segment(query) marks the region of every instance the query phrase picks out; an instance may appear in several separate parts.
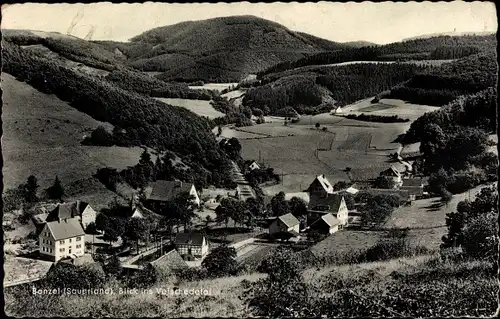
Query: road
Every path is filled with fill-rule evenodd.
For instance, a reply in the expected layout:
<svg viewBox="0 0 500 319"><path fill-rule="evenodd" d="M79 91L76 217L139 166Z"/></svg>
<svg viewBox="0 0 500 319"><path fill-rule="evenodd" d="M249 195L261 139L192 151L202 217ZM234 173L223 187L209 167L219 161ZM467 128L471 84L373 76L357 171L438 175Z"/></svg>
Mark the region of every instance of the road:
<svg viewBox="0 0 500 319"><path fill-rule="evenodd" d="M255 193L254 191L245 178L241 172L237 164L233 161L232 162L232 172L231 172L233 180L238 184L237 188L240 200L245 201L249 198L256 198Z"/></svg>

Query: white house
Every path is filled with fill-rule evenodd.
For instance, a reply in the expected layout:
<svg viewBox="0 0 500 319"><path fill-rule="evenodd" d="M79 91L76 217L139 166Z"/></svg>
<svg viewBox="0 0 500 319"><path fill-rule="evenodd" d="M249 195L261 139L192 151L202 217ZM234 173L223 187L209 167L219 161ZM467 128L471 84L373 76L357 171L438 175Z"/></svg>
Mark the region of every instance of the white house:
<svg viewBox="0 0 500 319"><path fill-rule="evenodd" d="M335 218L339 220L339 229L342 228L348 224L348 208L346 204L345 200L343 196L339 194L329 194L326 196L316 195L312 195L310 201L308 209L308 225L312 225L316 221L324 215L331 213Z"/></svg>
<svg viewBox="0 0 500 319"><path fill-rule="evenodd" d="M59 221L72 218L77 218L81 223L84 229L91 223L94 222L95 224L97 213L88 203L77 200L76 202L65 203L59 204L50 212L46 218L46 222Z"/></svg>
<svg viewBox="0 0 500 319"><path fill-rule="evenodd" d="M295 236L299 235L300 227L300 222L293 214L290 213L277 217L270 225L269 228L269 233L270 235L282 232L289 232Z"/></svg>
<svg viewBox="0 0 500 319"><path fill-rule="evenodd" d="M248 167L249 170L261 169L260 165L255 161L252 161L252 162Z"/></svg>
<svg viewBox="0 0 500 319"><path fill-rule="evenodd" d="M85 233L78 218L70 218L62 220L47 222L39 236L39 248L40 254L55 262L56 262L65 257L69 257L76 258L84 255L85 249Z"/></svg>
<svg viewBox="0 0 500 319"><path fill-rule="evenodd" d="M310 185L307 190L310 194L310 196L316 195L317 196L326 196L329 194L333 194L334 192L332 184L331 184L325 176L326 175L320 175L315 178L315 179Z"/></svg>
<svg viewBox="0 0 500 319"><path fill-rule="evenodd" d="M200 205L200 199L197 191L194 184L180 181L173 181L159 180L154 182L152 186L152 190L147 199L150 202L162 203L167 202L173 199L181 193L186 192L193 196L194 198L193 202L198 206Z"/></svg>
<svg viewBox="0 0 500 319"><path fill-rule="evenodd" d="M190 256L196 259L201 259L205 257L208 252L209 248L208 242L205 236L200 233L196 232L189 233L176 233L175 244L176 248L180 255L184 257L186 256Z"/></svg>
<svg viewBox="0 0 500 319"><path fill-rule="evenodd" d="M323 215L310 225L309 228L311 230L316 230L322 233L327 234L332 234L338 231L341 226L341 221L330 213L328 213Z"/></svg>
<svg viewBox="0 0 500 319"><path fill-rule="evenodd" d="M394 187L396 188L402 185L402 177L400 172L393 166L390 167L390 168L380 173L380 176L384 176L390 178L394 183Z"/></svg>

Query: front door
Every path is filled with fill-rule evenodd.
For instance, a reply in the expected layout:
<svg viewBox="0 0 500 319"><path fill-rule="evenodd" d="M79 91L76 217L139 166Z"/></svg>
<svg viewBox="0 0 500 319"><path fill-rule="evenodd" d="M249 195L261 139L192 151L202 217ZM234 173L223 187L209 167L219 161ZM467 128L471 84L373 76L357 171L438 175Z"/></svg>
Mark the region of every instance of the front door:
<svg viewBox="0 0 500 319"><path fill-rule="evenodd" d="M192 255L192 248L188 248L188 255Z"/></svg>

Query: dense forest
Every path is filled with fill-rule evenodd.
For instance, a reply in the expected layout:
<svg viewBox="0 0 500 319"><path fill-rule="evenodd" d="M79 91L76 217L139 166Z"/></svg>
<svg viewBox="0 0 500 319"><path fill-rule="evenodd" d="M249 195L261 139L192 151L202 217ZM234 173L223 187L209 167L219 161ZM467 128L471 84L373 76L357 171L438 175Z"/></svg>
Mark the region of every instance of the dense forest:
<svg viewBox="0 0 500 319"><path fill-rule="evenodd" d="M437 192L445 189L453 193L462 192L487 181L496 180L498 163L498 157L493 153L489 152L487 147L491 146L488 135L495 131L496 121L497 93L495 88L489 88L476 94L460 97L448 105L434 112L426 113L411 124L410 128L402 140L403 143L421 142L420 150L423 155L423 162L421 166L422 173L430 175L429 183L433 190Z"/></svg>
<svg viewBox="0 0 500 319"><path fill-rule="evenodd" d="M414 76L408 81L392 89L390 95L393 98L401 99L415 103L439 106L449 103L459 96L478 92L485 89L496 85L498 68L497 69L496 54L492 53L482 53L457 60L453 62L443 64L440 68L434 69L430 69Z"/></svg>
<svg viewBox="0 0 500 319"><path fill-rule="evenodd" d="M407 80L416 74L430 68L429 66L403 63L383 64L363 63L342 66L309 68L306 72L292 71L283 73L288 75L274 80L274 75L267 77L260 86L249 88L243 100L243 104L249 106L253 109L260 108L267 114L278 114L282 108L292 107L301 114L315 114L331 110L333 105L342 106L379 93L393 87L399 83Z"/></svg>
<svg viewBox="0 0 500 319"><path fill-rule="evenodd" d="M449 59L459 58L485 51L494 52L496 48L496 36L493 34L484 36L441 36L424 39L411 40L379 46L361 47L363 48L347 48L329 52L324 52L312 55L293 61L286 61L275 65L258 73L258 79L269 74L306 66L339 63L353 61L399 61L416 60Z"/></svg>
<svg viewBox="0 0 500 319"><path fill-rule="evenodd" d="M105 79L126 90L132 91L153 97L172 98L194 99L203 100L210 100L214 95L213 91L205 90L194 90L189 88L187 84L183 83L168 83L140 72L131 71L124 69L118 69L120 70L115 70L108 74Z"/></svg>
<svg viewBox="0 0 500 319"><path fill-rule="evenodd" d="M53 62L8 42L3 42L3 70L19 79L28 83L42 92L55 94L61 99L68 102L74 107L100 121L112 123L115 127L113 134L121 134L115 139L123 146L134 146L145 145L160 150L170 150L179 155L186 164L194 170L204 171L202 184L211 184L220 185L228 179L229 163L227 156L218 146L210 130L213 125L209 120L197 116L193 113L183 108L169 105L117 87L110 83L66 69Z"/></svg>

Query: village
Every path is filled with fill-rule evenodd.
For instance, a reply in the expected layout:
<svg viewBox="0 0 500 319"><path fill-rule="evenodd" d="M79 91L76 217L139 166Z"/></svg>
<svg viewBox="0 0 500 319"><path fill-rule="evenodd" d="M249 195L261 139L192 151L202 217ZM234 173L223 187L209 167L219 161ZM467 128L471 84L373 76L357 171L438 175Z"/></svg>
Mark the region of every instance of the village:
<svg viewBox="0 0 500 319"><path fill-rule="evenodd" d="M100 261L105 263L117 256L122 269L130 275L149 265L160 271L173 273L190 268L200 268L205 258L217 247L222 245L236 250L236 261L241 264L250 260L264 247L282 245L308 247L340 232L379 227L389 215L390 211L378 216L369 216L368 198L391 201L396 201L395 207L410 205L414 200L428 197L425 178L412 176L411 164L400 159L379 175L378 181L361 181L354 183L342 182L332 185L324 175L318 175L303 192L293 193L280 192L274 196L264 195L257 184L248 182L246 177L270 171L263 164L253 160L244 161L241 168L234 162L233 179L237 185L236 190L224 194L206 190L197 190L194 184L180 181L157 180L149 185L145 194L133 194L126 205L113 204L111 208L98 211L89 203L81 201L39 204L38 213L32 216L30 221L37 231L30 234L32 245L8 262L20 265L20 269L27 265L35 271L24 273L17 278L12 274L3 281L6 286L13 286L39 280L57 263L69 263L75 265L90 265ZM184 214L179 209L193 212L196 216L187 222L165 223L169 214ZM227 212L240 202L240 215L247 213L252 209L260 211L252 214L252 218ZM122 219L127 221L127 234L111 225ZM236 228L237 222L245 226ZM372 186L380 184L383 179L382 187Z"/></svg>

